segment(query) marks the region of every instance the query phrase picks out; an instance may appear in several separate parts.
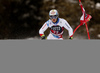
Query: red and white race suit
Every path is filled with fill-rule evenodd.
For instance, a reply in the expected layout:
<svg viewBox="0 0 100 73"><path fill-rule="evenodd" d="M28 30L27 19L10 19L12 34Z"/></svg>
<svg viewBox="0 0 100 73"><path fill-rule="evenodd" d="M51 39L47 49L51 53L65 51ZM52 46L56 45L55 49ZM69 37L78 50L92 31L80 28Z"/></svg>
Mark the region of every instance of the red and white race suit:
<svg viewBox="0 0 100 73"><path fill-rule="evenodd" d="M48 21L44 23L42 27L40 28L39 32L40 36L44 35L44 32L48 29L46 28L50 28L50 32L48 36L47 35L47 39L63 39L62 35L64 31L64 28L68 30L69 36L69 37L73 35L73 30L69 24L65 19L59 18L58 19L56 23L51 22L53 21L49 19Z"/></svg>

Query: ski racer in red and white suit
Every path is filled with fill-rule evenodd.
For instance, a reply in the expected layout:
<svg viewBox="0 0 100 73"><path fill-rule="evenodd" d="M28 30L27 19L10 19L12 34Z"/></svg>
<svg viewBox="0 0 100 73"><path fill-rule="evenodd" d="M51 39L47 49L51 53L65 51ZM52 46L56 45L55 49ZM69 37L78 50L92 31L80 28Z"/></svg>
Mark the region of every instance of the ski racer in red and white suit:
<svg viewBox="0 0 100 73"><path fill-rule="evenodd" d="M73 30L69 24L65 19L59 18L58 19L58 14L57 10L54 9L50 11L49 14L50 18L46 23L45 21L44 25L40 28L39 33L42 38L42 39L46 39L45 38L44 32L49 28L50 28L50 33L47 37L48 41L50 39L59 39L63 40L63 37L62 37L64 30L64 28L68 30L69 34L69 36L70 38L68 39L72 39L74 37L70 37L73 35Z"/></svg>

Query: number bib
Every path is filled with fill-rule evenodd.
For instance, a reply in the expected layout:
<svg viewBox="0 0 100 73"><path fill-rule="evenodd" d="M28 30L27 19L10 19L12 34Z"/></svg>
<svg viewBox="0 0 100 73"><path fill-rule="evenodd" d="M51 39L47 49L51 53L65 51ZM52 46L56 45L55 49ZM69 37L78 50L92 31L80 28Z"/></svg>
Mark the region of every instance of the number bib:
<svg viewBox="0 0 100 73"><path fill-rule="evenodd" d="M58 24L57 26L52 26L50 29L53 34L59 34L63 31L62 26L61 28Z"/></svg>

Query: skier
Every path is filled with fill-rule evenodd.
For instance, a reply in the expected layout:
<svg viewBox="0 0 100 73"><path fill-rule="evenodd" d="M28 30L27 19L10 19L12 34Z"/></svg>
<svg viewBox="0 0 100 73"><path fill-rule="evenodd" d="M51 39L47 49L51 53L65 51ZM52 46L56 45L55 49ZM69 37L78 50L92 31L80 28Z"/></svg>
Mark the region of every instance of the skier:
<svg viewBox="0 0 100 73"><path fill-rule="evenodd" d="M80 24L81 26L88 22L88 20L89 22L92 17L91 15L87 14L86 13L84 8L83 7L81 1L80 4L79 4L81 8L82 12L82 15L80 19Z"/></svg>
<svg viewBox="0 0 100 73"><path fill-rule="evenodd" d="M40 28L39 33L42 39L46 39L48 40L52 39L63 40L62 34L63 35L64 28L68 30L69 34L69 39L73 39L73 37L71 37L73 34L73 30L69 24L65 19L59 18L59 15L57 10L56 9L52 9L51 11L50 9L49 15L50 19L44 23L42 27ZM49 28L50 28L50 32L48 36L46 37L48 38L46 38L44 32Z"/></svg>

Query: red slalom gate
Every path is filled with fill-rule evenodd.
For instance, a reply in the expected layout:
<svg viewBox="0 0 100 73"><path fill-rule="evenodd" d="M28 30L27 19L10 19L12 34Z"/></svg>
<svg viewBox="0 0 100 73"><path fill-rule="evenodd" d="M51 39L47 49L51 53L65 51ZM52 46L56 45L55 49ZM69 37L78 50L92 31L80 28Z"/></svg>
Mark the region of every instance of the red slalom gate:
<svg viewBox="0 0 100 73"><path fill-rule="evenodd" d="M89 30L88 29L87 22L91 20L90 19L93 17L90 15L85 13L84 9L82 5L81 0L79 0L79 2L81 6L82 12L84 12L84 19L75 29L72 36L73 36L76 31L81 25L85 24L87 32L88 38L90 40Z"/></svg>

